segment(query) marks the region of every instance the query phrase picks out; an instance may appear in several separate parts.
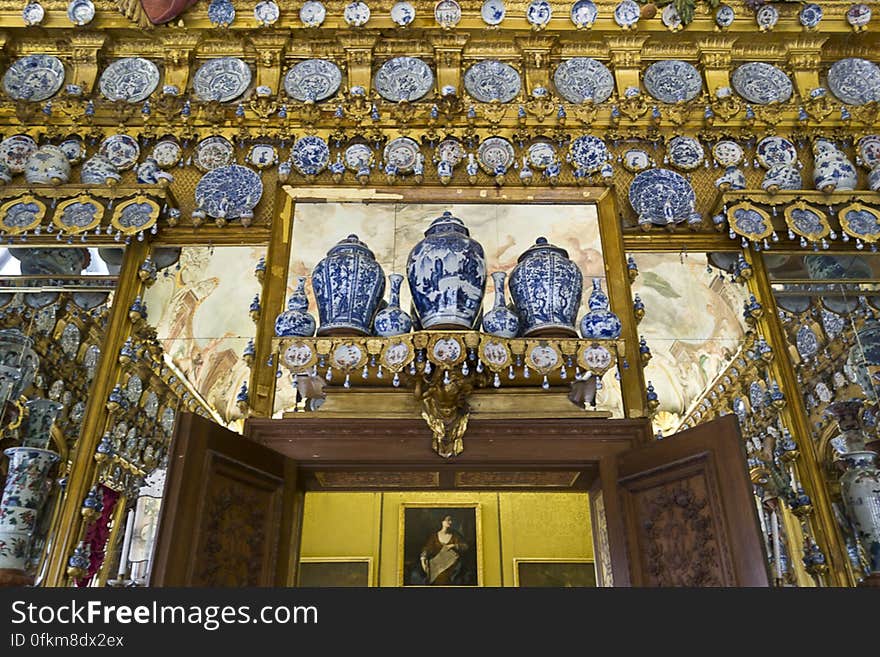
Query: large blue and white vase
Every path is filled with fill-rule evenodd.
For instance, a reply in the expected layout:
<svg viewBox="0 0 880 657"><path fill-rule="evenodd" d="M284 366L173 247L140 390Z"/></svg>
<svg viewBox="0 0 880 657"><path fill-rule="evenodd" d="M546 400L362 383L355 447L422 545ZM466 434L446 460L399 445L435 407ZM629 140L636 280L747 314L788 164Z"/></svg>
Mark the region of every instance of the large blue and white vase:
<svg viewBox="0 0 880 657"><path fill-rule="evenodd" d="M617 315L610 310L608 297L602 290L600 278L593 278L593 288L588 301L589 312L584 315L580 322L581 336L586 339L616 339L620 336L622 328L621 322Z"/></svg>
<svg viewBox="0 0 880 657"><path fill-rule="evenodd" d="M310 337L315 334L316 326L315 318L308 311L309 302L305 290L306 276L300 276L297 280L297 287L288 302L287 309L276 317L275 326L275 334L279 337Z"/></svg>
<svg viewBox="0 0 880 657"><path fill-rule="evenodd" d="M388 304L376 313L374 321L374 331L376 335L383 337L389 337L408 333L412 330L413 322L409 315L400 308L400 293L403 275L395 273L389 274L390 298Z"/></svg>
<svg viewBox="0 0 880 657"><path fill-rule="evenodd" d="M498 337L509 338L517 337L520 325L519 316L507 307L505 296L505 284L507 273L498 271L491 274L495 288L495 298L493 308L483 316L482 327L484 332Z"/></svg>
<svg viewBox="0 0 880 657"><path fill-rule="evenodd" d="M575 323L582 296L583 276L576 264L569 259L567 251L551 244L543 237L539 237L535 244L521 255L510 277L510 292L520 317L522 335L526 337L535 335L569 337L577 337Z"/></svg>
<svg viewBox="0 0 880 657"><path fill-rule="evenodd" d="M874 576L880 576L880 470L877 466L877 454L871 451L855 451L842 454L841 459L845 471L840 480L840 488L845 507L868 561L870 573Z"/></svg>
<svg viewBox="0 0 880 657"><path fill-rule="evenodd" d="M312 273L312 285L318 307L320 322L317 335L370 335L374 316L384 293L385 283L385 274L371 250L353 234L338 243L329 250L326 257L319 262Z"/></svg>
<svg viewBox="0 0 880 657"><path fill-rule="evenodd" d="M487 271L483 247L471 237L463 221L446 211L442 216L434 220L425 232L425 236L410 252L407 263L407 277L418 319L422 329L473 329L478 318L486 285Z"/></svg>

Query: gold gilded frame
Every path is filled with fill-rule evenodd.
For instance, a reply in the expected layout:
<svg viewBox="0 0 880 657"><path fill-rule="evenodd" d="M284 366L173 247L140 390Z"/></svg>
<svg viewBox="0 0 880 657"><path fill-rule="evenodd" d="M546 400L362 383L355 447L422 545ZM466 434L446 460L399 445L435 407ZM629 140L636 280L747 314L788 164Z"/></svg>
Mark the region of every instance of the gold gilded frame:
<svg viewBox="0 0 880 657"><path fill-rule="evenodd" d="M377 571L374 567L374 560L372 556L338 556L334 557L299 557L299 564L306 563L367 563L368 567L368 575L367 577L368 583L367 587L376 587L377 583L376 579ZM297 567L297 586L299 586L300 569Z"/></svg>
<svg viewBox="0 0 880 657"><path fill-rule="evenodd" d="M573 563L584 564L588 563L593 565L596 576L597 587L599 587L600 578L595 559L579 557L568 558L556 557L529 557L525 558L515 557L513 560L513 567L514 587L520 587L519 574L519 565L525 563Z"/></svg>
<svg viewBox="0 0 880 657"><path fill-rule="evenodd" d="M449 501L444 503L438 502L405 502L400 504L399 516L398 541L397 587L404 587L404 574L405 524L406 509L417 508L456 509L474 509L475 519L477 580L476 588L484 586L484 576L482 528L482 504L478 502L455 502ZM409 585L406 588L429 588L429 586ZM467 586L455 586L450 588L474 588Z"/></svg>

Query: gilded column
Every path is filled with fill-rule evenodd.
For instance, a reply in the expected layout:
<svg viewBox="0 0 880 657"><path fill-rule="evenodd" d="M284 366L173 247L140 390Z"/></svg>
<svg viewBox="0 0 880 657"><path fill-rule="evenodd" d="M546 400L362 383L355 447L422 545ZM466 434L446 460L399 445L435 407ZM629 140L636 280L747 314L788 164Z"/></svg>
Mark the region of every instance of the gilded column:
<svg viewBox="0 0 880 657"><path fill-rule="evenodd" d="M69 47L72 54L73 71L71 75L72 83L80 85L85 95L91 93L97 79L98 71L98 54L107 39L106 34L95 32L74 32L69 39Z"/></svg>
<svg viewBox="0 0 880 657"><path fill-rule="evenodd" d="M275 93L279 92L281 85L281 76L282 72L281 65L284 50L288 42L288 37L284 33L267 32L258 33L251 37L251 42L257 54L256 86L268 86Z"/></svg>
<svg viewBox="0 0 880 657"><path fill-rule="evenodd" d="M823 45L827 42L827 37L811 36L803 36L786 43L787 61L792 74L796 92L804 99L809 99L811 91L820 86L819 73Z"/></svg>
<svg viewBox="0 0 880 657"><path fill-rule="evenodd" d="M164 57L164 85L172 85L177 87L181 95L185 93L189 82L190 64L192 54L199 40L198 36L194 34L180 34L172 32L162 38Z"/></svg>
<svg viewBox="0 0 880 657"><path fill-rule="evenodd" d="M712 36L698 42L698 52L710 98L714 98L717 89L731 86L730 77L730 71L732 56L732 47L738 38L730 36Z"/></svg>
<svg viewBox="0 0 880 657"><path fill-rule="evenodd" d="M354 86L360 86L369 91L371 87L373 48L378 39L378 34L371 32L362 32L362 33L340 37L340 43L344 50L347 64L348 84L349 89Z"/></svg>
<svg viewBox="0 0 880 657"><path fill-rule="evenodd" d="M550 88L549 72L549 62L550 54L556 43L556 37L542 36L533 36L525 39L517 39L517 44L522 54L523 60L523 69L525 84L525 92L527 96L531 96L531 92L538 87Z"/></svg>
<svg viewBox="0 0 880 657"><path fill-rule="evenodd" d="M461 34L443 34L430 39L434 50L437 89L441 89L445 86L452 86L456 88L459 96L464 95L461 77L461 65L463 49L468 40L469 35Z"/></svg>
<svg viewBox="0 0 880 657"><path fill-rule="evenodd" d="M642 49L649 37L645 35L619 35L615 36L609 36L605 39L610 52L610 58L616 82L616 90L619 97L623 98L627 88L631 87L640 88L640 70Z"/></svg>

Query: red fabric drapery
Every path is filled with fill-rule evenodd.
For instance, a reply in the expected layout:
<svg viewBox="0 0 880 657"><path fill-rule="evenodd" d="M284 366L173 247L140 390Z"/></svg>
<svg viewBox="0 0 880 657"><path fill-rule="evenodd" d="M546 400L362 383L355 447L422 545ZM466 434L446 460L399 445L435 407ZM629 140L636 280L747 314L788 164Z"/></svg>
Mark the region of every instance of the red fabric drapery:
<svg viewBox="0 0 880 657"><path fill-rule="evenodd" d="M106 549L110 531L109 526L116 504L121 494L101 484L102 500L103 506L101 514L86 530L85 541L90 549L90 565L86 576L75 581L78 587L86 587L94 575L98 573L104 561Z"/></svg>

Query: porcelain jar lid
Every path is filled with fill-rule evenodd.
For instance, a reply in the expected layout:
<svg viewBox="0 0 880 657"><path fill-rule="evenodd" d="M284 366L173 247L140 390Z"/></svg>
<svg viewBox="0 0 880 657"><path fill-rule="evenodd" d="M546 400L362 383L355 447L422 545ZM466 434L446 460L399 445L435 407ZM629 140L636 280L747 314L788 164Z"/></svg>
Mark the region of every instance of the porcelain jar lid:
<svg viewBox="0 0 880 657"><path fill-rule="evenodd" d="M352 234L341 240L328 251L327 256L339 253L362 252L368 255L371 259L375 259L374 254L364 242L360 241L356 234Z"/></svg>
<svg viewBox="0 0 880 657"><path fill-rule="evenodd" d="M431 224L424 234L426 236L443 233L454 232L469 236L469 231L462 220L452 215L450 211L444 211L441 216L433 220Z"/></svg>
<svg viewBox="0 0 880 657"><path fill-rule="evenodd" d="M564 249L549 243L546 237L537 237L535 244L530 247L519 256L518 262L522 262L526 258L531 257L537 254L551 253L555 253L567 259L569 258L568 252Z"/></svg>

